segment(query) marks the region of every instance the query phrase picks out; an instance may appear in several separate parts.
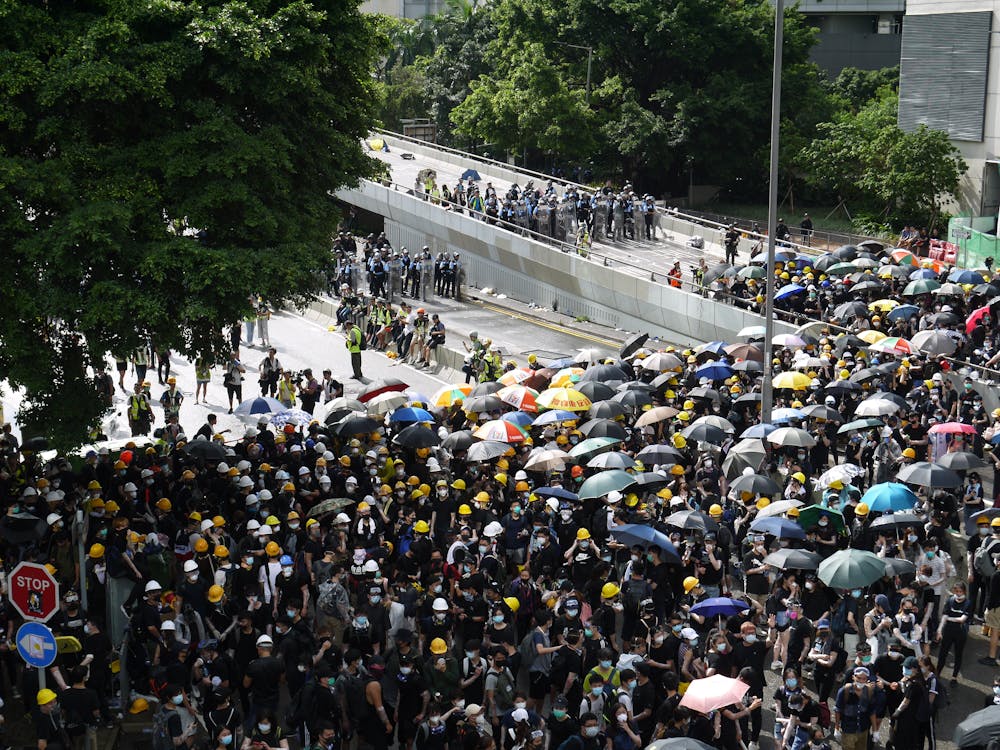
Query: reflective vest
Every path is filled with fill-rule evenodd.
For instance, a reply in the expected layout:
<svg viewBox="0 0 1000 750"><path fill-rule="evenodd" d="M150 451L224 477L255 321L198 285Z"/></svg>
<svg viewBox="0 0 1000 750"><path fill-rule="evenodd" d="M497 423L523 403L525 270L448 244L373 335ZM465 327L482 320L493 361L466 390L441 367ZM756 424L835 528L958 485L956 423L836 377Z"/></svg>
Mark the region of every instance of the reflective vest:
<svg viewBox="0 0 1000 750"><path fill-rule="evenodd" d="M346 341L346 345L350 353L352 354L361 352L362 330L355 324L350 330Z"/></svg>
<svg viewBox="0 0 1000 750"><path fill-rule="evenodd" d="M295 386L293 381L283 379L278 382L278 400L284 403L284 402L295 403Z"/></svg>
<svg viewBox="0 0 1000 750"><path fill-rule="evenodd" d="M131 394L129 402L129 416L132 421L138 420L141 414L145 414L148 410L148 403L144 395L140 393L141 394Z"/></svg>

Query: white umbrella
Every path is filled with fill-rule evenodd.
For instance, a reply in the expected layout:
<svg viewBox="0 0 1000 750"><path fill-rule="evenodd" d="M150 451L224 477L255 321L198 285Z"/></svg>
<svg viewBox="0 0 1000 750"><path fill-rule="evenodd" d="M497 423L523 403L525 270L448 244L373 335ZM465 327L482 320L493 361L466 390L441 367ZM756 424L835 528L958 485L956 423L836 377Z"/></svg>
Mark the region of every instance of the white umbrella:
<svg viewBox="0 0 1000 750"><path fill-rule="evenodd" d="M589 364L594 364L601 361L608 356L608 355L595 348L583 348L578 351L578 356L576 357L576 361L581 362L585 362Z"/></svg>
<svg viewBox="0 0 1000 750"><path fill-rule="evenodd" d="M524 467L525 471L536 471L540 472L549 471L564 471L568 457L566 453L560 450L547 449L536 449L530 456Z"/></svg>
<svg viewBox="0 0 1000 750"><path fill-rule="evenodd" d="M766 330L764 326L747 326L740 330L737 335L738 338L763 338L766 334Z"/></svg>
<svg viewBox="0 0 1000 750"><path fill-rule="evenodd" d="M713 414L700 417L693 422L692 426L699 424L707 424L716 427L729 434L735 434L735 426L728 420L718 415Z"/></svg>
<svg viewBox="0 0 1000 750"><path fill-rule="evenodd" d="M682 366L681 360L674 354L667 352L656 352L642 360L642 369L657 372L671 370Z"/></svg>
<svg viewBox="0 0 1000 750"><path fill-rule="evenodd" d="M756 518L762 518L782 515L791 509L801 507L804 503L798 500L789 499L787 500L779 500L768 505L756 514Z"/></svg>
<svg viewBox="0 0 1000 750"><path fill-rule="evenodd" d="M382 415L391 412L407 403L409 399L404 393L395 391L382 393L368 401L367 406L367 410L370 414L377 415Z"/></svg>
<svg viewBox="0 0 1000 750"><path fill-rule="evenodd" d="M900 409L899 405L892 401L885 399L869 399L861 402L855 412L855 416L862 417L879 417L893 414Z"/></svg>
<svg viewBox="0 0 1000 750"><path fill-rule="evenodd" d="M802 338L793 334L783 333L785 334L779 334L773 337L772 344L776 346L782 346L788 348L800 348L805 347L806 343Z"/></svg>
<svg viewBox="0 0 1000 750"><path fill-rule="evenodd" d="M642 427L654 424L672 418L680 412L676 408L668 406L662 406L653 408L643 413L636 421L635 426Z"/></svg>
<svg viewBox="0 0 1000 750"><path fill-rule="evenodd" d="M816 482L816 487L821 490L829 487L832 482L838 480L844 483L849 483L857 476L861 474L863 470L855 464L845 463L833 467L820 475Z"/></svg>
<svg viewBox="0 0 1000 750"><path fill-rule="evenodd" d="M323 422L330 413L336 411L366 411L366 405L355 399L346 397L338 397L324 404L316 409L316 418Z"/></svg>

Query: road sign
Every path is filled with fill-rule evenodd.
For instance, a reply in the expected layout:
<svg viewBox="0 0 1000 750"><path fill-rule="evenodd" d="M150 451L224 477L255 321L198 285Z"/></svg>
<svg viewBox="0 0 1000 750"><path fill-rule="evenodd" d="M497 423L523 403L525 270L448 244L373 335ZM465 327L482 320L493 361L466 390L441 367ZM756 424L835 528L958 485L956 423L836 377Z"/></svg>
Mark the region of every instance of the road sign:
<svg viewBox="0 0 1000 750"><path fill-rule="evenodd" d="M9 576L9 598L11 603L24 619L45 622L59 610L59 584L43 565L29 562L20 562Z"/></svg>
<svg viewBox="0 0 1000 750"><path fill-rule="evenodd" d="M16 641L17 650L28 666L39 668L44 668L54 663L58 650L57 643L52 631L42 623L34 622L26 622L17 630Z"/></svg>

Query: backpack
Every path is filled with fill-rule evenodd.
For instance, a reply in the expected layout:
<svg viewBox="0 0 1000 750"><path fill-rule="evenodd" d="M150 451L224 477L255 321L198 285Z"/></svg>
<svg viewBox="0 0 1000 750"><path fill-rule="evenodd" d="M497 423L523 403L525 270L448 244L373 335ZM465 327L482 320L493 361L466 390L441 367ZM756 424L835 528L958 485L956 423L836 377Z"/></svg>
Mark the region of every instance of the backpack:
<svg viewBox="0 0 1000 750"><path fill-rule="evenodd" d="M1000 541L991 538L989 541L979 546L974 555L973 562L974 569L986 580L996 573L997 569L993 559L993 553Z"/></svg>
<svg viewBox="0 0 1000 750"><path fill-rule="evenodd" d="M537 655L537 651L533 639L537 630L532 628L522 639L518 647L518 651L521 657L521 666L528 670L532 666Z"/></svg>
<svg viewBox="0 0 1000 750"><path fill-rule="evenodd" d="M834 610L831 615L831 622L830 627L833 634L838 637L842 637L846 633L847 625L847 609L848 607L846 599L841 599Z"/></svg>
<svg viewBox="0 0 1000 750"><path fill-rule="evenodd" d="M637 581L629 579L623 588L625 606L635 613L641 613L642 607L642 602L646 599L652 597L652 590L650 584L645 580Z"/></svg>
<svg viewBox="0 0 1000 750"><path fill-rule="evenodd" d="M330 580L319 585L316 605L318 609L328 616L334 616L338 614L336 604L335 589L338 584Z"/></svg>
<svg viewBox="0 0 1000 750"><path fill-rule="evenodd" d="M161 707L157 710L153 716L151 735L151 744L152 750L174 750L174 746L173 739L170 734L168 724L169 715L165 709Z"/></svg>
<svg viewBox="0 0 1000 750"><path fill-rule="evenodd" d="M616 726L617 724L614 715L618 706L622 704L622 698L628 696L628 691L621 688L614 690L609 696L607 692L607 683L605 686L605 700L603 714L604 723L608 726Z"/></svg>

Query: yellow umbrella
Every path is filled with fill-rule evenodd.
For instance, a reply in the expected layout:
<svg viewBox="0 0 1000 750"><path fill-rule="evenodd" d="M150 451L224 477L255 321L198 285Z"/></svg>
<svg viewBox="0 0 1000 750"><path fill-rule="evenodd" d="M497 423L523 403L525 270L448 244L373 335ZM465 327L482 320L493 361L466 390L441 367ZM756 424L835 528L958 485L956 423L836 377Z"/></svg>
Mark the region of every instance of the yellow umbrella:
<svg viewBox="0 0 1000 750"><path fill-rule="evenodd" d="M591 405L591 401L585 395L578 391L570 388L549 388L541 393L536 400L537 406L548 409L557 409L574 412L580 412L587 411Z"/></svg>
<svg viewBox="0 0 1000 750"><path fill-rule="evenodd" d="M569 367L561 369L554 374L550 383L550 388L564 388L569 387L576 383L584 373L584 369L577 367Z"/></svg>
<svg viewBox="0 0 1000 750"><path fill-rule="evenodd" d="M449 407L456 401L465 399L472 390L472 385L463 383L446 386L438 390L431 398L431 403L433 407Z"/></svg>
<svg viewBox="0 0 1000 750"><path fill-rule="evenodd" d="M873 329L869 329L858 333L858 337L870 345L872 345L887 337L886 333Z"/></svg>
<svg viewBox="0 0 1000 750"><path fill-rule="evenodd" d="M868 305L868 308L873 311L887 312L892 310L900 304L898 301L890 299L882 299L873 302Z"/></svg>
<svg viewBox="0 0 1000 750"><path fill-rule="evenodd" d="M772 381L772 387L781 389L805 390L811 385L812 379L802 372L790 371L779 373Z"/></svg>

